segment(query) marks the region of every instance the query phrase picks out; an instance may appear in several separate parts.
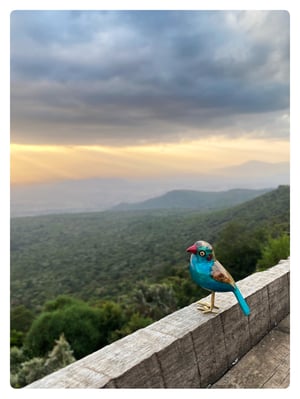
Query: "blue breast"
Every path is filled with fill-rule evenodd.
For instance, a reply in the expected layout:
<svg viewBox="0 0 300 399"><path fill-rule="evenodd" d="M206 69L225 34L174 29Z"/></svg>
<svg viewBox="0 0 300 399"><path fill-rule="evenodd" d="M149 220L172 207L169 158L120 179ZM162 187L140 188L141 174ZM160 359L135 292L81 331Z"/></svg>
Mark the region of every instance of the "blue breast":
<svg viewBox="0 0 300 399"><path fill-rule="evenodd" d="M217 281L212 278L212 268L215 260L210 261L204 260L206 261L198 261L197 256L191 254L190 267L190 273L193 281L198 285L208 290L219 292L233 291L233 287L229 284Z"/></svg>

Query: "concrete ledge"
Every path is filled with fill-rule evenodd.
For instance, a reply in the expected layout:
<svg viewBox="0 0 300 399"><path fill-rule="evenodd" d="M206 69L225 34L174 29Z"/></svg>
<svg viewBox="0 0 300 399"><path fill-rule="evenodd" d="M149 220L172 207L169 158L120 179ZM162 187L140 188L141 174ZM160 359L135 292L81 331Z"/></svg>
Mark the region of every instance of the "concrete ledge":
<svg viewBox="0 0 300 399"><path fill-rule="evenodd" d="M119 340L80 360L27 386L26 388L193 388L206 387L215 382L289 313L289 258L266 271L256 273L238 282L238 286L245 297L251 309L250 317L244 316L232 293L216 293L216 302L221 308L218 314L203 314L196 309L196 304L192 304L169 315L147 327Z"/></svg>

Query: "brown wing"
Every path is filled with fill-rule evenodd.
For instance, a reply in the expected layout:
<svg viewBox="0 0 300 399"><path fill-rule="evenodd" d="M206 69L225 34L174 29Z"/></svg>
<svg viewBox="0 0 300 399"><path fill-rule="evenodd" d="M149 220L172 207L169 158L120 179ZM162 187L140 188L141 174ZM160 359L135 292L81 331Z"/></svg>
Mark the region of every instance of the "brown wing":
<svg viewBox="0 0 300 399"><path fill-rule="evenodd" d="M212 277L217 281L230 284L234 286L235 284L235 282L233 278L230 274L223 266L218 260L216 260L212 268Z"/></svg>

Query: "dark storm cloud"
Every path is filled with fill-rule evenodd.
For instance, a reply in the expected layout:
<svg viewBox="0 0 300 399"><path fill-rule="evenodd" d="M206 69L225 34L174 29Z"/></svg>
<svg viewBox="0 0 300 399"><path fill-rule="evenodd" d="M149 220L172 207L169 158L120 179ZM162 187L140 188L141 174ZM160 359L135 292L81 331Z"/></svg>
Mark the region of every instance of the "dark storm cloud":
<svg viewBox="0 0 300 399"><path fill-rule="evenodd" d="M254 12L152 11L74 12L63 11L53 12L26 12L12 12L11 21L11 112L12 140L17 142L116 143L131 143L175 140L187 134L196 137L208 134L236 134L234 127L244 134L252 134L264 125L264 136L288 136L288 125L273 123L289 110L289 15L285 12Z"/></svg>

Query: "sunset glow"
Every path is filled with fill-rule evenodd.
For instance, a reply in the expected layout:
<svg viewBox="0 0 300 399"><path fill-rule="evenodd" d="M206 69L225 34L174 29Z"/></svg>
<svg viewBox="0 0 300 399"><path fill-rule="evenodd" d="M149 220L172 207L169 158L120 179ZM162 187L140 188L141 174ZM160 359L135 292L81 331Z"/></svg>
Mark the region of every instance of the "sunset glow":
<svg viewBox="0 0 300 399"><path fill-rule="evenodd" d="M99 177L119 177L134 178L176 175L207 173L213 173L215 169L245 162L254 159L262 159L267 162L281 162L289 160L289 142L282 140L273 140L272 145L266 140L239 138L229 140L225 138L209 138L187 142L152 145L116 147L109 146L31 145L11 144L11 184L28 183L67 179L75 179Z"/></svg>

